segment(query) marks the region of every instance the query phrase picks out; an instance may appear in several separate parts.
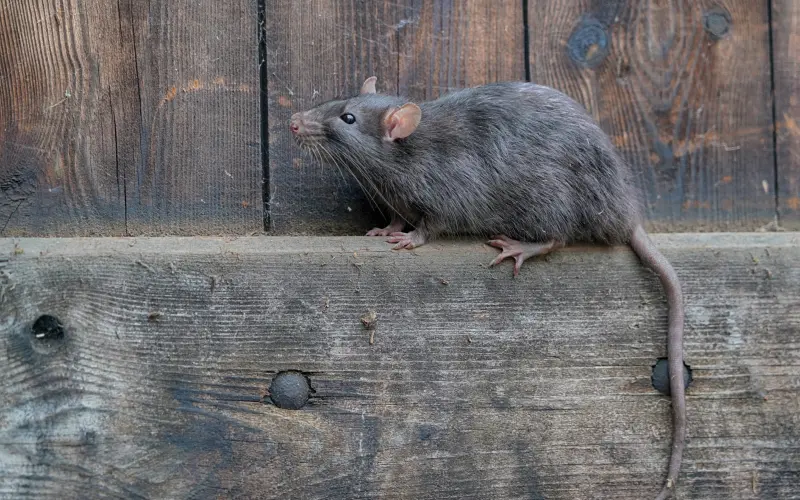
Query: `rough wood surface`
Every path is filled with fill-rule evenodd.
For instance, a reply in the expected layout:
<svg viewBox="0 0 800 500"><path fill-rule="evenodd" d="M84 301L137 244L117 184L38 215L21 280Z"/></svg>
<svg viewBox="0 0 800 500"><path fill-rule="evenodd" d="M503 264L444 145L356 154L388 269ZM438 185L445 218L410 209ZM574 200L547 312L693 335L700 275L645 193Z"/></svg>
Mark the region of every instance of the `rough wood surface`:
<svg viewBox="0 0 800 500"><path fill-rule="evenodd" d="M153 0L146 2L88 0L84 2L10 1L0 2L0 176L0 235L242 234L263 228L262 177L259 132L258 38L256 1L244 0L226 2Z"/></svg>
<svg viewBox="0 0 800 500"><path fill-rule="evenodd" d="M600 122L640 175L649 213L651 230L755 230L775 219L775 185L772 122L768 1L699 1L673 0L654 2L529 0L530 64L531 80L561 89L584 104Z"/></svg>
<svg viewBox="0 0 800 500"><path fill-rule="evenodd" d="M795 230L800 229L800 123L800 55L800 3L794 0L773 0L771 4L772 8L773 65L775 83L776 149L778 176L780 222L783 227Z"/></svg>
<svg viewBox="0 0 800 500"><path fill-rule="evenodd" d="M508 265L486 268L495 251L478 243L436 243L411 253L390 252L380 238L269 238L230 239L0 239L0 497L73 498L123 496L127 498L476 498L519 499L653 498L666 472L670 435L670 404L650 386L651 365L665 353L665 304L660 286L627 249L569 248L525 267L515 280ZM695 379L688 392L689 438L677 498L707 499L798 498L800 486L800 234L659 235L653 239L675 266L685 288L687 312L686 358ZM275 372L290 369L306 372L316 393L301 411L282 410L260 401ZM31 324L43 313L59 317L66 331L62 342L44 348L31 333ZM371 309L378 315L373 345L359 318Z"/></svg>
<svg viewBox="0 0 800 500"><path fill-rule="evenodd" d="M274 234L302 233L311 234L359 234L383 222L381 214L372 208L367 198L351 178L330 167L322 168L296 148L288 131L288 120L291 114L332 98L353 95L368 76L377 75L379 92L402 93L417 99L435 97L442 91L494 81L524 79L524 56L522 2L497 2L493 0L470 0L463 2L420 2L415 0L360 2L331 2L320 0L283 1L266 0L266 26L269 108L270 221Z"/></svg>

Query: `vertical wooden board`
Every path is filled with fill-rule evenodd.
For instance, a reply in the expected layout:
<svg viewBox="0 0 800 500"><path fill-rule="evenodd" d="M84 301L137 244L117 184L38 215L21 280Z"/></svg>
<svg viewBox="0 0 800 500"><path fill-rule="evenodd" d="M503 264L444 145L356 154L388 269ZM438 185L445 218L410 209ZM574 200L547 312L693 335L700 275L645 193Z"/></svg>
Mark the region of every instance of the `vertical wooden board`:
<svg viewBox="0 0 800 500"><path fill-rule="evenodd" d="M450 90L475 86L492 82L525 79L524 21L521 1L470 0L462 2L444 1L429 2L416 0L408 0L406 6L408 20L400 32L400 48L401 52L399 81L401 92L415 99L433 99Z"/></svg>
<svg viewBox="0 0 800 500"><path fill-rule="evenodd" d="M269 160L270 180L269 207L271 228L275 233L344 234L359 234L380 221L379 215L371 207L371 202L348 173L329 165L321 165L309 154L301 152L290 135L287 123L292 113L308 109L326 100L354 95L364 80L373 75L378 77L378 91L396 94L397 64L396 32L399 20L398 8L392 0L371 2L308 0L294 1L266 0L266 19L269 143Z"/></svg>
<svg viewBox="0 0 800 500"><path fill-rule="evenodd" d="M129 231L133 234L242 234L263 230L264 218L262 187L264 173L261 159L258 54L258 19L257 2L253 0L214 1L210 0L152 0L132 3L142 115L142 160L137 166L135 188L129 195L128 211Z"/></svg>
<svg viewBox="0 0 800 500"><path fill-rule="evenodd" d="M263 229L262 166L260 158L257 8L250 0L227 2L200 1L103 2L99 0L57 3L40 1L4 2L0 19L0 74L5 78L0 93L0 235L242 234Z"/></svg>
<svg viewBox="0 0 800 500"><path fill-rule="evenodd" d="M800 47L800 4L795 0L772 0L773 67L775 86L776 132L776 155L779 191L778 195L780 222L782 226L794 230L800 230L800 124Z"/></svg>
<svg viewBox="0 0 800 500"><path fill-rule="evenodd" d="M524 79L524 57L522 3L516 1L492 2L488 0L470 0L466 2L442 1L328 2L320 0L293 2L266 0L267 21L266 26L269 97L270 217L274 234L361 234L375 225L384 223L384 218L349 175L327 166L321 167L296 148L288 131L288 120L293 112L304 110L330 98L355 94L366 76L377 75L379 92L406 94L415 99L434 97L444 90L500 80Z"/></svg>
<svg viewBox="0 0 800 500"><path fill-rule="evenodd" d="M33 0L21 2L5 1L0 6L0 162L0 235L120 235L125 233L125 198L138 160L140 123L133 43L129 24L124 22L115 2L109 6L98 0L89 0L81 3Z"/></svg>
<svg viewBox="0 0 800 500"><path fill-rule="evenodd" d="M649 218L649 230L734 230L757 229L775 220L775 186L769 61L768 1L764 0L719 2L675 0L642 3L624 0L565 2L554 0L529 0L530 64L532 81L559 88L585 105L606 130L638 173Z"/></svg>

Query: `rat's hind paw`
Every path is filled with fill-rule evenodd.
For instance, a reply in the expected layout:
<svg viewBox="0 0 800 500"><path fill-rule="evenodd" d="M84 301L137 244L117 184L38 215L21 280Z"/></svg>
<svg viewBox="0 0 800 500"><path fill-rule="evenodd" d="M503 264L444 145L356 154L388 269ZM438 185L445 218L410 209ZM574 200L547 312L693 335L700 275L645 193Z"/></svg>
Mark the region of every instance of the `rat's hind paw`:
<svg viewBox="0 0 800 500"><path fill-rule="evenodd" d="M514 269L514 276L518 275L523 262L529 258L540 255L547 254L559 246L555 241L551 241L544 243L523 243L512 239L504 235L497 235L487 242L491 246L501 249L501 253L490 263L490 267L498 264L507 258L512 258L515 260Z"/></svg>
<svg viewBox="0 0 800 500"><path fill-rule="evenodd" d="M397 244L392 248L396 250L403 249L411 249L423 245L426 241L425 237L416 230L407 233L403 232L393 232L387 240L388 243L395 243Z"/></svg>

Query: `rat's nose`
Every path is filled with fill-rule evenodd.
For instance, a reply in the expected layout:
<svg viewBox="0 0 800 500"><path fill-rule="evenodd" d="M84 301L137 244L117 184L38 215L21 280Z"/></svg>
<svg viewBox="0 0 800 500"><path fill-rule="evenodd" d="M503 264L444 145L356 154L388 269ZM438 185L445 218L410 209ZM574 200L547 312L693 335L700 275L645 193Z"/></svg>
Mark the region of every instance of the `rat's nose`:
<svg viewBox="0 0 800 500"><path fill-rule="evenodd" d="M300 113L297 113L293 114L290 120L290 124L289 126L291 131L295 134L297 134L300 130L301 119L301 115Z"/></svg>

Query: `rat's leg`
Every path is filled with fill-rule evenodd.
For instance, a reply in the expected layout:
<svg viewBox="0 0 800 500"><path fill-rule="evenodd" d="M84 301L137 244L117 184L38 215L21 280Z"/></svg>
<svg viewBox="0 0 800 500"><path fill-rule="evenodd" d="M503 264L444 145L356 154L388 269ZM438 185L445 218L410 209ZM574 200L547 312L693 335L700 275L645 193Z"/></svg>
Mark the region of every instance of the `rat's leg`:
<svg viewBox="0 0 800 500"><path fill-rule="evenodd" d="M491 262L490 266L494 266L509 257L514 258L515 262L514 269L514 276L518 275L521 266L525 260L532 257L546 254L565 245L554 240L542 243L524 243L510 238L504 235L496 235L487 244L501 249L501 253Z"/></svg>
<svg viewBox="0 0 800 500"><path fill-rule="evenodd" d="M412 249L421 246L427 242L431 234L428 228L424 218L415 225L415 229L409 232L393 232L387 240L388 243L397 243L392 249Z"/></svg>
<svg viewBox="0 0 800 500"><path fill-rule="evenodd" d="M391 222L384 228L374 228L366 233L366 236L387 236L395 232L401 231L405 227L405 222L396 212L392 216Z"/></svg>

